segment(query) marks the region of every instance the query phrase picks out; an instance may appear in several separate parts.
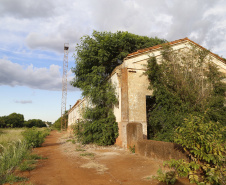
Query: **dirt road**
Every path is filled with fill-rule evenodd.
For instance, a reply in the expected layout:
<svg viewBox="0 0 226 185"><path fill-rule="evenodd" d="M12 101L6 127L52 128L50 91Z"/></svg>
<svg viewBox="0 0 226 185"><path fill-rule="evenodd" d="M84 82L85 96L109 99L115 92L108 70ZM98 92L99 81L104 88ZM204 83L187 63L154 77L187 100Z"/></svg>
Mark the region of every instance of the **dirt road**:
<svg viewBox="0 0 226 185"><path fill-rule="evenodd" d="M105 147L100 147L93 145L82 146L78 144L73 144L68 136L64 133L60 133L56 131L52 131L51 133L46 139L41 148L36 148L34 152L49 159L39 161L37 168L29 173L23 173L22 175L27 177L30 179L28 184L41 185L153 185L162 184L157 181L150 178L151 175L156 175L156 171L157 171L162 162L156 161L133 154L120 148L115 146ZM176 183L178 185L189 184L186 179L181 179L183 180Z"/></svg>

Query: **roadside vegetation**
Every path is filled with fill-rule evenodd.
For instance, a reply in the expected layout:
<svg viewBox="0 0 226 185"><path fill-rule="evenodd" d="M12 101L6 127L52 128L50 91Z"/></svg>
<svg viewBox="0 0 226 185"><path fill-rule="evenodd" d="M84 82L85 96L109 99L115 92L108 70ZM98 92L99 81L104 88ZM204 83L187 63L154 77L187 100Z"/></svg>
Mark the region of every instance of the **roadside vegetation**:
<svg viewBox="0 0 226 185"><path fill-rule="evenodd" d="M35 168L35 164L39 158L40 159L42 158L41 157L34 154L31 154L31 149L35 147L42 146L40 145L44 142L44 138L49 134L50 130L46 128L40 129L42 128L24 128L22 129L0 129L0 184L2 184L8 182L8 183L20 181L25 181L26 179L14 175L13 173L17 168L21 171L29 171Z"/></svg>
<svg viewBox="0 0 226 185"><path fill-rule="evenodd" d="M172 159L164 162L164 166L171 168L172 170L167 172L163 172L160 168L158 171L158 176L153 177L158 180L169 184L174 184L178 178L183 177L188 177L191 183L201 184L205 185L206 184L222 185L226 184L226 152L225 141L223 138L223 134L225 131L225 127L222 126L222 124L210 121L206 122L203 116L191 116L183 122L183 123L175 132L175 143L182 145L185 151L189 157L189 162L182 159L178 160Z"/></svg>
<svg viewBox="0 0 226 185"><path fill-rule="evenodd" d="M167 172L163 172L159 169L158 174L155 178L168 184L175 184L177 177L188 177L191 183L202 184L226 184L226 155L225 151L226 147L226 129L226 111L225 100L226 84L221 81L225 77L219 72L217 67L212 63L209 55L209 51L193 47L188 50L176 52L168 45L163 46L162 57L160 64L157 61L155 57L151 57L148 63L146 74L150 81L150 89L154 90L153 96L150 100L149 119L149 139L174 142L182 145L189 158L189 162L182 160L176 160L166 161L164 164L174 170Z"/></svg>
<svg viewBox="0 0 226 185"><path fill-rule="evenodd" d="M52 124L52 128L57 130L60 131L61 129L61 117L60 117ZM62 128L63 130L67 128L68 124L68 116L67 112L69 111L66 111L63 117L63 121Z"/></svg>

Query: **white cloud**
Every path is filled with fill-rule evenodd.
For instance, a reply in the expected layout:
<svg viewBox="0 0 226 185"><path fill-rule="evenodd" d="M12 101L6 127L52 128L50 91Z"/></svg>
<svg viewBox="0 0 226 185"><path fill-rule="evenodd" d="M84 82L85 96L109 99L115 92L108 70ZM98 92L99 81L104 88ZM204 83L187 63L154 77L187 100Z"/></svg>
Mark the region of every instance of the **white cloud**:
<svg viewBox="0 0 226 185"><path fill-rule="evenodd" d="M74 35L72 30L68 30L61 33L52 33L48 35L37 33L33 33L33 32L28 35L26 39L26 42L29 48L34 49L44 50L49 51L54 51L60 53L61 53L65 50L63 50L64 43L69 43L70 50L73 50L75 46L75 43L79 41L80 37L82 36L81 33L76 34L76 32L74 32Z"/></svg>
<svg viewBox="0 0 226 185"><path fill-rule="evenodd" d="M32 102L32 100L16 100L13 102L17 103L22 104L31 104Z"/></svg>
<svg viewBox="0 0 226 185"><path fill-rule="evenodd" d="M57 51L63 51L63 45L64 41L62 37L58 34L59 35L49 35L47 36L36 33L30 33L27 37L27 42L28 46L32 49L50 50L52 50L50 49Z"/></svg>
<svg viewBox="0 0 226 185"><path fill-rule="evenodd" d="M34 1L26 0L1 0L0 23L2 31L0 31L0 44L3 45L8 42L12 43L16 44L20 42L26 43L29 48L33 50L39 49L44 51L47 50L63 53L62 47L64 42L69 42L72 49L78 43L81 36L92 33L93 29L100 31L109 31L114 32L118 30L127 31L140 35L155 36L166 39L170 41L186 37L188 37L198 43L203 44L208 48L214 48L217 52L225 39L226 27L225 23L226 15L225 11L226 6L226 2L222 0L192 0L188 1L174 0L170 1L162 0L99 0L67 0L67 2L59 0ZM7 38L7 29L11 36ZM21 33L16 37L12 34L17 35Z"/></svg>
<svg viewBox="0 0 226 185"><path fill-rule="evenodd" d="M32 65L33 64L30 65L26 68L20 64L14 63L8 60L2 59L0 59L0 85L19 86L26 86L35 89L39 89L55 91L61 91L62 89L62 77L60 73L60 66L52 64L49 68L37 68ZM68 90L70 91L74 91L79 89L75 88L70 85L68 85ZM68 79L68 83L71 79L72 81L73 76L71 72L69 72Z"/></svg>
<svg viewBox="0 0 226 185"><path fill-rule="evenodd" d="M42 1L36 0L38 1L24 0L19 0L21 1L15 0L1 0L0 13L1 16L10 16L19 18L23 18L46 17L50 16L54 13L55 7L56 6L54 2L55 1L49 0Z"/></svg>

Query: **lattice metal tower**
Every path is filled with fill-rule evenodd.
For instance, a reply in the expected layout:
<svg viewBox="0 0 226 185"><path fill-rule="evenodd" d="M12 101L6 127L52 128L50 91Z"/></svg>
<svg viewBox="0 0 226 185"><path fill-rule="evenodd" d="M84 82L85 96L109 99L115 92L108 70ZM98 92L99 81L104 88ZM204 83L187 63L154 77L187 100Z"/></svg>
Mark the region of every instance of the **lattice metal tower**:
<svg viewBox="0 0 226 185"><path fill-rule="evenodd" d="M68 57L69 43L65 43L64 46L64 54L63 65L63 69L62 86L62 93L61 110L61 130L63 130L63 125L64 127L65 130L66 128L66 121L67 123L65 112L66 114L66 108L67 92L67 79L68 63Z"/></svg>

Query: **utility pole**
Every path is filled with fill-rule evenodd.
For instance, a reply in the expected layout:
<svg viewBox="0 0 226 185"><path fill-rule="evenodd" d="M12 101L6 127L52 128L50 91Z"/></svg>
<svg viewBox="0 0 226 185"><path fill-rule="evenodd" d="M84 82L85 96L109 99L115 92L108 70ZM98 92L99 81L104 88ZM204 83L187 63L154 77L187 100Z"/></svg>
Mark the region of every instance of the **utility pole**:
<svg viewBox="0 0 226 185"><path fill-rule="evenodd" d="M62 86L62 93L61 110L61 132L63 129L63 124L65 129L66 129L66 114L65 116L66 111L66 107L67 93L67 79L68 63L68 57L69 43L64 43L64 54L63 65L63 69Z"/></svg>

